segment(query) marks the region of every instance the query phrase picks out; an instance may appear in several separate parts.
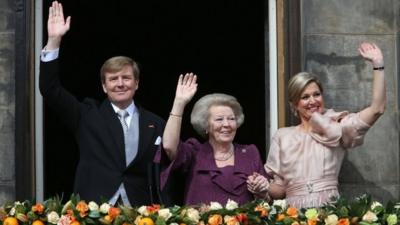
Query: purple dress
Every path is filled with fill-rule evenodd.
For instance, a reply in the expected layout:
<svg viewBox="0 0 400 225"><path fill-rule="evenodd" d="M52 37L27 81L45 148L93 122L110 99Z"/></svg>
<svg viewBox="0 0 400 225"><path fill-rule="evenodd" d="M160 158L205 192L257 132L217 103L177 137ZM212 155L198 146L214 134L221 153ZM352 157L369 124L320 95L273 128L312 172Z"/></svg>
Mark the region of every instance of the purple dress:
<svg viewBox="0 0 400 225"><path fill-rule="evenodd" d="M183 172L186 176L184 199L186 205L194 205L202 203L208 204L210 201L218 202L224 205L230 199L235 201L240 204L246 203L254 199L253 194L247 190L247 178L255 172L267 176L258 150L255 145L244 145L234 144L234 154L235 158L234 165L218 168L215 162L212 146L208 142L202 143L195 139L191 138L185 142L181 142L178 147L178 152L175 160L171 162L163 150L158 151L157 155L155 160L161 163L161 187L163 188L171 171L176 170Z"/></svg>

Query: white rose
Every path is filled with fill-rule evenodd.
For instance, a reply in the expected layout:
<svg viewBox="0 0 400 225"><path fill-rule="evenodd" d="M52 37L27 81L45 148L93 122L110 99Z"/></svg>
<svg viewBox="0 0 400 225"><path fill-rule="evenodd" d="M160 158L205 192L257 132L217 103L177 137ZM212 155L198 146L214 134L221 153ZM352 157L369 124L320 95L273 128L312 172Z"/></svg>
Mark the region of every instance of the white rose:
<svg viewBox="0 0 400 225"><path fill-rule="evenodd" d="M336 225L338 221L338 216L334 214L330 215L324 220L326 225Z"/></svg>
<svg viewBox="0 0 400 225"><path fill-rule="evenodd" d="M209 209L212 210L218 210L223 208L221 204L217 202L210 202L210 206Z"/></svg>
<svg viewBox="0 0 400 225"><path fill-rule="evenodd" d="M91 200L88 204L88 207L90 211L98 211L99 209L99 207L96 202L92 201Z"/></svg>
<svg viewBox="0 0 400 225"><path fill-rule="evenodd" d="M47 219L49 223L53 224L57 224L60 218L57 212L53 211L51 211L51 212L47 214Z"/></svg>
<svg viewBox="0 0 400 225"><path fill-rule="evenodd" d="M270 210L270 204L269 206L268 202L263 202L262 204L262 208L263 206L266 210Z"/></svg>
<svg viewBox="0 0 400 225"><path fill-rule="evenodd" d="M362 220L370 223L377 221L378 219L375 213L371 212L372 211L367 211L367 212L362 218Z"/></svg>
<svg viewBox="0 0 400 225"><path fill-rule="evenodd" d="M383 207L383 206L380 202L374 201L371 205L371 210L373 210L377 207Z"/></svg>
<svg viewBox="0 0 400 225"><path fill-rule="evenodd" d="M104 214L108 214L108 212L111 206L109 206L111 205L107 203L103 203L100 207L100 212Z"/></svg>
<svg viewBox="0 0 400 225"><path fill-rule="evenodd" d="M168 225L180 225L177 223L171 223Z"/></svg>
<svg viewBox="0 0 400 225"><path fill-rule="evenodd" d="M11 208L11 209L9 213L10 216L14 216L16 211L15 207Z"/></svg>
<svg viewBox="0 0 400 225"><path fill-rule="evenodd" d="M186 214L189 219L194 222L197 223L199 222L200 218L199 212L195 209L194 208L191 208L187 209L187 210Z"/></svg>
<svg viewBox="0 0 400 225"><path fill-rule="evenodd" d="M149 211L148 213L147 208L146 206L142 206L137 210L141 215L148 216L149 215Z"/></svg>
<svg viewBox="0 0 400 225"><path fill-rule="evenodd" d="M226 204L225 208L229 210L233 210L237 208L238 208L238 203L232 200L228 199L227 203Z"/></svg>
<svg viewBox="0 0 400 225"><path fill-rule="evenodd" d="M284 210L286 209L287 205L286 200L274 200L273 203L274 206L279 206Z"/></svg>
<svg viewBox="0 0 400 225"><path fill-rule="evenodd" d="M161 209L158 211L158 215L166 221L172 216L172 214L168 208L164 208L166 209Z"/></svg>

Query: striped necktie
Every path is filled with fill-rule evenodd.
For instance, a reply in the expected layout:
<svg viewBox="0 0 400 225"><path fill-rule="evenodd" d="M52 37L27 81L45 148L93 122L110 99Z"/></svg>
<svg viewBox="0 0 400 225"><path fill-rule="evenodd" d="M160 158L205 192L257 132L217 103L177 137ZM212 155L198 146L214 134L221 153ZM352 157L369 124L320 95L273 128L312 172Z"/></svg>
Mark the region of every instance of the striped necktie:
<svg viewBox="0 0 400 225"><path fill-rule="evenodd" d="M124 134L126 136L128 130L128 126L126 120L126 119L129 115L127 111L125 110L119 110L117 113L120 121L123 128Z"/></svg>

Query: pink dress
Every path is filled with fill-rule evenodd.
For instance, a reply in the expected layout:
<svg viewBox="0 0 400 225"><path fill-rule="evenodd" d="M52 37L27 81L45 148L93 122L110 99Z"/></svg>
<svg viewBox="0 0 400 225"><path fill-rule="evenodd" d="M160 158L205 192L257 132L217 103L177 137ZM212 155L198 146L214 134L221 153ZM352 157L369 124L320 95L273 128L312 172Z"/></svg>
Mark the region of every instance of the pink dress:
<svg viewBox="0 0 400 225"><path fill-rule="evenodd" d="M268 174L272 175L275 183L285 186L286 192L286 201L292 206L300 208L318 207L329 201L331 197L338 196L338 176L345 153L346 149L352 148L362 144L364 136L371 126L360 119L359 113L337 112L330 109L323 114L315 113L311 117L310 121L312 128L312 132L304 132L297 126L288 127L279 129L272 139L271 145L265 168Z"/></svg>

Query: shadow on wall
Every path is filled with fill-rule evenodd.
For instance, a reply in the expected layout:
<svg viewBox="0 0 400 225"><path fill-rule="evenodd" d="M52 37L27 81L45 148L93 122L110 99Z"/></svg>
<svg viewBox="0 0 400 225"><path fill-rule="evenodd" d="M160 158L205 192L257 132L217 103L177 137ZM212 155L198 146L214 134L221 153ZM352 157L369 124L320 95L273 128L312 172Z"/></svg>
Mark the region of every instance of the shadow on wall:
<svg viewBox="0 0 400 225"><path fill-rule="evenodd" d="M344 159L341 170L339 176L339 190L341 195L349 199L353 199L364 194L370 194L374 200L378 201L382 203L387 203L389 200L394 201L399 199L387 190L371 181L365 179L359 171L353 164L346 156Z"/></svg>

